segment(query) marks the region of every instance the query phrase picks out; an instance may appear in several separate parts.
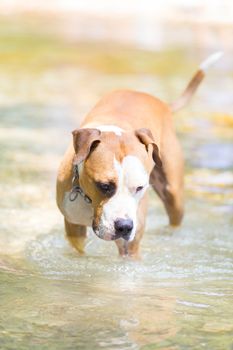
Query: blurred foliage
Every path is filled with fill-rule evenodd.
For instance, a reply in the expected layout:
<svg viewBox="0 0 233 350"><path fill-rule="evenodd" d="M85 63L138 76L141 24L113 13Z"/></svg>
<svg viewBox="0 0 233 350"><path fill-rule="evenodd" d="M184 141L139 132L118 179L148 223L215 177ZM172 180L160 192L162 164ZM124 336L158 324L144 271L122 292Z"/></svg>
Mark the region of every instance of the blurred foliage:
<svg viewBox="0 0 233 350"><path fill-rule="evenodd" d="M11 67L11 69L30 70L37 72L47 67L64 65L75 66L97 70L104 73L124 74L135 73L149 73L163 76L167 76L178 72L180 76L185 72L192 72L196 63L191 57L184 66L184 57L188 54L182 49L172 48L166 51L166 60L164 60L164 52L146 51L131 47L131 48L112 43L74 42L60 36L52 34L44 33L39 30L43 22L35 28L26 22L24 23L21 19L12 26L6 21L1 21L0 26L0 63L2 68L6 68Z"/></svg>

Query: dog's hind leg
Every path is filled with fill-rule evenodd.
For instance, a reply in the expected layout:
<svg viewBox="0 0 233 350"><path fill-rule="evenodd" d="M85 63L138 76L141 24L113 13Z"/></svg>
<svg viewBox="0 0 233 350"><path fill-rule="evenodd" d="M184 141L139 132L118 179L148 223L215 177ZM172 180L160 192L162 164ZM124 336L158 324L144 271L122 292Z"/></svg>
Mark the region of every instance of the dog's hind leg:
<svg viewBox="0 0 233 350"><path fill-rule="evenodd" d="M163 163L162 168L154 167L150 175L150 183L163 202L168 215L170 224L175 226L180 225L183 215L183 158L180 146L177 140L175 135L169 135L171 141L163 147L162 162Z"/></svg>
<svg viewBox="0 0 233 350"><path fill-rule="evenodd" d="M172 188L167 181L166 175L163 173L161 173L160 169L159 169L155 167L154 168L151 173L150 178L150 182L153 188L162 200L163 202L169 218L169 221L170 225L174 225L175 226L180 225L183 215L183 201L181 196L179 192L173 190Z"/></svg>
<svg viewBox="0 0 233 350"><path fill-rule="evenodd" d="M75 224L69 223L66 219L64 220L65 224L65 228L67 237L69 241L76 250L82 255L84 254L85 241L87 234L86 230L87 232L86 226L83 226Z"/></svg>

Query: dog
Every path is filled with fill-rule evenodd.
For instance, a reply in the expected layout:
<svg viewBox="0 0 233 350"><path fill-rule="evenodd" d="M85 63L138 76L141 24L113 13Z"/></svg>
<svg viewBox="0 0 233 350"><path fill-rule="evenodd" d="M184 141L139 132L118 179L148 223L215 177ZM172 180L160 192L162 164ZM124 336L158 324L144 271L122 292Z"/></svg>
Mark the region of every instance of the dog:
<svg viewBox="0 0 233 350"><path fill-rule="evenodd" d="M164 204L169 220L169 225L176 226L181 224L184 210L183 189L183 160L182 151L174 130L172 114L185 106L189 101L204 77L206 69L213 63L219 59L222 54L218 52L212 55L202 63L179 99L175 102L169 105L146 93L127 90L120 90L110 93L103 97L84 119L80 128L73 131L73 140L67 150L59 168L57 180L57 205L64 217L66 235L70 242L80 254L84 254L85 241L87 233L87 227L92 227L94 232L99 238L110 241L114 240L121 256L139 257L139 247L144 231L147 207L147 190L150 184Z"/></svg>

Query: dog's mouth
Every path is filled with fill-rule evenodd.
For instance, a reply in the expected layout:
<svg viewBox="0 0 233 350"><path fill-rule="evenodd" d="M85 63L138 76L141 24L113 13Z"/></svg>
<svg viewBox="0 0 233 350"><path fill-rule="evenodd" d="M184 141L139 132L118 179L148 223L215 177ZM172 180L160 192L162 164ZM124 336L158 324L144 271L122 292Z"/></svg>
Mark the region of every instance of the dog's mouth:
<svg viewBox="0 0 233 350"><path fill-rule="evenodd" d="M105 234L107 233L101 232L101 231L97 229L95 230L93 229L94 232L97 237L103 240L107 241L111 241L116 239L114 235L110 234Z"/></svg>
<svg viewBox="0 0 233 350"><path fill-rule="evenodd" d="M93 221L92 226L92 228L96 236L101 239L108 241L111 241L113 235L104 231L103 229L96 225L95 221Z"/></svg>

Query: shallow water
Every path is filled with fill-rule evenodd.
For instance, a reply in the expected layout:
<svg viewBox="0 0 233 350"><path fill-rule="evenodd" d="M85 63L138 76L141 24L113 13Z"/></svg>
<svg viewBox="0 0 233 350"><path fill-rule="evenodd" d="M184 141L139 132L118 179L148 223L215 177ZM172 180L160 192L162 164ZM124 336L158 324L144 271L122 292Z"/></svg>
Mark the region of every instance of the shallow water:
<svg viewBox="0 0 233 350"><path fill-rule="evenodd" d="M146 74L142 74L148 58L152 62L153 54L139 52L139 63L127 73L127 67L135 55L131 52L115 52L119 64L122 55L128 59L122 71L114 70L115 58L112 62L108 52L103 49L102 56L111 68L106 69L89 61L87 67L83 61L71 62L77 49L83 58L97 49L91 46L67 47L68 54L64 59L64 51L49 65L42 65L52 54L47 43L30 60L27 54L28 71L18 63L14 67L5 62L1 68L0 143L1 156L0 161L1 200L0 209L0 349L152 349L233 349L233 174L232 116L230 112L232 84L225 71L215 69L206 81L190 107L176 117L177 129L184 149L186 161L186 215L182 226L174 231L167 226L167 219L161 204L152 191L146 231L142 244L142 261L137 262L120 259L114 244L100 240L90 232L85 256L80 258L65 240L62 218L55 205L55 185L56 170L64 150L70 139L70 131L75 128L83 115L105 91L123 86L154 93L167 100L177 95L192 74L183 69L179 78L179 66L173 76L154 75L163 60L166 68L172 53L159 53L160 59ZM181 67L193 67L192 55L176 52L182 58ZM12 47L20 51L12 38ZM218 103L215 88L218 84L218 94Z"/></svg>

